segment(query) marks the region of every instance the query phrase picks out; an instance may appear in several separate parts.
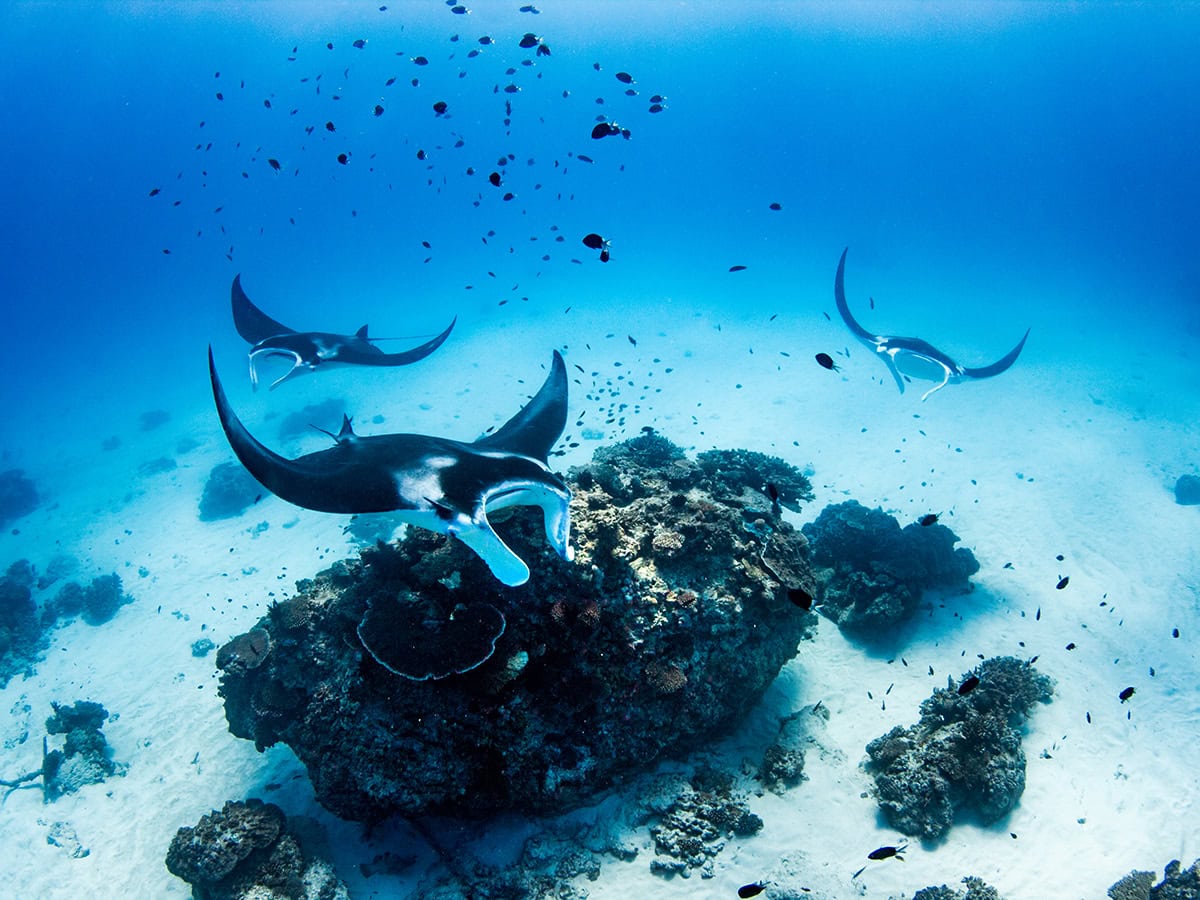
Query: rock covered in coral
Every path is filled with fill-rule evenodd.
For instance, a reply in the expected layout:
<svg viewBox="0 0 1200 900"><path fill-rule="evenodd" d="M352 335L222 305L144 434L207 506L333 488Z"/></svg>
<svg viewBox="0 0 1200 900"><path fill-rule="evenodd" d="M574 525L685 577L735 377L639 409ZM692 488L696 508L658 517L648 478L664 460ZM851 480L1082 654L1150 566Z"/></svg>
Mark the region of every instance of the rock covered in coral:
<svg viewBox="0 0 1200 900"><path fill-rule="evenodd" d="M203 816L195 826L180 828L171 843L166 858L166 866L171 873L192 885L196 900L251 900L256 897L278 900L348 900L350 894L324 861L306 857L297 837L288 831L286 817L279 807L253 798L245 802L228 800L221 810Z"/></svg>
<svg viewBox="0 0 1200 900"><path fill-rule="evenodd" d="M1196 860L1188 869L1183 870L1180 861L1174 859L1165 866L1163 880L1155 886L1153 872L1139 871L1132 872L1111 886L1106 893L1111 900L1200 900L1200 860Z"/></svg>
<svg viewBox="0 0 1200 900"><path fill-rule="evenodd" d="M0 527L6 527L9 523L26 515L36 509L39 502L39 496L35 483L20 469L10 469L0 473Z"/></svg>
<svg viewBox="0 0 1200 900"><path fill-rule="evenodd" d="M519 587L504 587L462 544L416 528L397 544L375 546L299 585L296 595L273 606L257 627L271 637L266 658L253 668L223 671L221 690L231 731L263 747L286 742L307 767L320 803L343 818L372 821L397 813L437 812L476 816L507 809L547 813L569 809L666 755L682 755L737 723L809 633L814 619L786 599L788 586L812 587L804 537L769 513L755 513L753 531L744 515L749 490L741 479L731 484L711 475L659 435L649 434L597 453L593 463L571 470L575 562L564 562L545 542L539 510L520 507L492 520L506 543L532 567L531 579ZM383 648L369 628L370 653L358 633L369 612L388 604L418 604L424 618L410 641L433 641L437 652L460 659L448 677L418 680L430 647L409 653L400 640ZM444 623L486 604L505 618L493 645L468 651Z"/></svg>
<svg viewBox="0 0 1200 900"><path fill-rule="evenodd" d="M205 484L199 504L199 517L201 521L214 521L238 516L257 501L263 492L262 486L237 462L223 462L212 469Z"/></svg>
<svg viewBox="0 0 1200 900"><path fill-rule="evenodd" d="M986 660L965 676L956 688L939 689L921 704L921 719L912 728L897 727L868 744L866 768L874 777L876 801L892 826L907 835L928 839L940 838L950 829L959 808L972 808L986 825L1002 818L1015 806L1025 787L1025 757L1021 744L1021 727L1037 703L1051 700L1053 680L1039 673L1027 662L1010 657L996 657Z"/></svg>
<svg viewBox="0 0 1200 900"><path fill-rule="evenodd" d="M121 578L115 572L111 574L94 578L90 585L83 589L82 602L82 616L85 622L92 625L101 625L113 618L121 606L133 602L133 598L124 592Z"/></svg>
<svg viewBox="0 0 1200 900"><path fill-rule="evenodd" d="M726 774L713 771L701 771L692 777L691 782L669 805L651 830L657 856L651 862L651 871L666 876L679 875L689 878L694 869L699 869L703 878L713 877L713 859L724 847L730 837L747 837L755 834L763 828L762 819L749 810L744 797L734 790L733 779Z"/></svg>
<svg viewBox="0 0 1200 900"><path fill-rule="evenodd" d="M997 890L976 877L969 876L962 879L962 883L966 886L965 892L950 888L944 884L938 887L928 887L918 891L913 895L913 900L1002 900Z"/></svg>
<svg viewBox="0 0 1200 900"><path fill-rule="evenodd" d="M869 639L882 637L915 613L925 589L968 589L970 577L980 568L970 549L953 547L959 538L947 527L938 523L925 526L913 522L902 529L896 519L879 508L869 509L852 500L827 506L815 520L802 528L812 547L813 563L818 569L818 601L820 610L848 635Z"/></svg>
<svg viewBox="0 0 1200 900"><path fill-rule="evenodd" d="M1200 504L1200 476L1186 473L1178 478L1175 487L1175 500L1178 505L1195 505Z"/></svg>
<svg viewBox="0 0 1200 900"><path fill-rule="evenodd" d="M4 687L12 677L19 673L31 671L33 664L48 645L32 590L35 580L33 569L27 560L22 559L11 564L0 580L0 688Z"/></svg>
<svg viewBox="0 0 1200 900"><path fill-rule="evenodd" d="M46 722L46 729L49 735L64 735L63 748L50 750L44 754L42 773L44 796L47 801L52 801L68 793L73 793L87 785L101 783L111 776L124 774L126 768L112 760L110 748L102 732L103 723L109 719L109 713L101 704L91 701L77 701L70 706L52 703L54 713Z"/></svg>
<svg viewBox="0 0 1200 900"><path fill-rule="evenodd" d="M800 710L786 717L781 721L777 738L766 748L758 773L758 779L768 789L779 794L799 784L804 778L805 750L809 742L809 724L815 715L824 721L828 719L828 710L821 704Z"/></svg>

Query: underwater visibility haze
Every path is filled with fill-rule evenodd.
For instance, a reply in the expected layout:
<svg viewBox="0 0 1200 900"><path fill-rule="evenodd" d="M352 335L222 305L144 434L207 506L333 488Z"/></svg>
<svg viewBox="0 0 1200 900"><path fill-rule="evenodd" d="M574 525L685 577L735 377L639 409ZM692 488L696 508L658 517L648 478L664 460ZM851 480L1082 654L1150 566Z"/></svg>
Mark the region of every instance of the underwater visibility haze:
<svg viewBox="0 0 1200 900"><path fill-rule="evenodd" d="M3 437L0 465L0 834L3 883L36 897L458 897L1069 898L1200 897L1200 678L1200 286L1200 5L1185 3L372 0L360 2L17 2L0 13L5 40Z"/></svg>

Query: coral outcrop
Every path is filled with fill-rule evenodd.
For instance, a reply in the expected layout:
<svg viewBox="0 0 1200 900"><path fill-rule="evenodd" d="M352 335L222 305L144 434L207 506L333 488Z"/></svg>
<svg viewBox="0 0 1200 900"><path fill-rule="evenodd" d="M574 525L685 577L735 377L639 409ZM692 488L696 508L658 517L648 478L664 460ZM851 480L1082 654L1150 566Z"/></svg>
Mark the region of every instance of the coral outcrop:
<svg viewBox="0 0 1200 900"><path fill-rule="evenodd" d="M1195 505L1200 504L1200 476L1186 473L1178 478L1174 490L1176 503L1182 505Z"/></svg>
<svg viewBox="0 0 1200 900"><path fill-rule="evenodd" d="M319 802L341 817L372 822L393 814L442 813L477 816L508 809L548 813L569 809L660 758L685 754L738 722L813 628L813 617L788 600L788 589L814 590L803 536L768 510L753 471L733 477L714 475L656 433L598 451L591 463L571 470L574 563L561 560L545 542L540 510L520 507L492 519L502 537L532 568L530 581L513 589L499 584L480 560L460 543L414 528L399 543L372 547L299 584L296 595L274 605L256 628L268 636L250 656L254 666L224 666L221 687L231 731L263 748L284 741L307 766ZM450 625L487 607L504 619L502 632L490 612L477 617L488 641L469 639ZM400 633L386 639L375 614L389 608L384 621L399 623ZM221 650L228 659L247 660L246 653Z"/></svg>
<svg viewBox="0 0 1200 900"><path fill-rule="evenodd" d="M350 894L324 861L306 856L296 836L288 831L286 816L279 807L253 798L245 802L227 801L221 810L203 816L195 827L180 827L171 843L166 858L166 866L171 873L192 885L193 896L199 900L251 900L256 897L277 900L348 900Z"/></svg>
<svg viewBox="0 0 1200 900"><path fill-rule="evenodd" d="M214 521L238 516L256 502L263 493L263 487L237 462L223 462L212 469L205 484L199 504L199 517L201 521Z"/></svg>
<svg viewBox="0 0 1200 900"><path fill-rule="evenodd" d="M879 508L869 509L852 500L827 506L815 521L802 527L812 546L812 559L818 575L818 610L849 636L869 640L885 639L898 625L910 619L918 607L924 591L932 588L967 590L968 580L980 567L970 550L953 547L959 538L940 522L924 526L916 522L902 528L896 519Z"/></svg>
<svg viewBox="0 0 1200 900"><path fill-rule="evenodd" d="M953 889L944 884L938 887L927 887L916 892L911 900L1002 900L997 890L976 877L969 876L962 879L962 883L966 886L965 892Z"/></svg>
<svg viewBox="0 0 1200 900"><path fill-rule="evenodd" d="M35 483L20 469L10 469L0 472L0 527L7 527L9 523L26 515L36 509L39 502L39 496Z"/></svg>
<svg viewBox="0 0 1200 900"><path fill-rule="evenodd" d="M956 688L939 689L921 704L920 722L909 728L897 727L868 744L866 769L875 779L875 797L891 826L907 835L933 840L946 835L960 807L974 810L985 824L998 821L1014 807L1024 790L1026 758L1021 747L1021 727L1037 703L1051 700L1053 680L1037 672L1030 663L1007 656L987 659L965 676Z"/></svg>
<svg viewBox="0 0 1200 900"><path fill-rule="evenodd" d="M1188 869L1183 870L1180 861L1173 860L1165 866L1163 879L1158 885L1154 884L1154 873L1146 871L1134 871L1111 886L1106 893L1111 900L1200 900L1200 860L1195 861Z"/></svg>
<svg viewBox="0 0 1200 900"><path fill-rule="evenodd" d="M77 701L69 707L53 703L54 714L46 721L47 734L64 736L63 748L52 750L45 754L42 772L46 800L51 801L65 794L77 791L85 785L102 783L111 776L124 775L126 766L112 761L110 748L102 732L103 723L109 719L109 713L101 704L91 701Z"/></svg>
<svg viewBox="0 0 1200 900"><path fill-rule="evenodd" d="M35 581L34 570L27 560L22 559L11 564L0 580L0 688L4 687L13 676L29 671L48 645L48 639L43 630L41 619L32 591Z"/></svg>

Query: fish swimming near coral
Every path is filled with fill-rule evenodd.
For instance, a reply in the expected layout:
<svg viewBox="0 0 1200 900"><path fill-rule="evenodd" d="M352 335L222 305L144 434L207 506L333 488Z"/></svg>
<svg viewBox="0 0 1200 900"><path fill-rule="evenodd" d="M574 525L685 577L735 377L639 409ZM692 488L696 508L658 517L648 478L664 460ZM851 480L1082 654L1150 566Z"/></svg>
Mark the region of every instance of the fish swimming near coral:
<svg viewBox="0 0 1200 900"><path fill-rule="evenodd" d="M844 269L848 247L840 258L835 278L835 299L837 308L846 325L859 340L879 356L892 374L901 393L905 391L905 377L939 382L923 394L922 401L946 385L969 379L981 379L996 376L1009 369L1022 351L1029 334L1029 329L1013 349L998 361L987 366L974 368L963 366L924 340L911 337L876 335L863 328L853 317L846 301L844 289Z"/></svg>
<svg viewBox="0 0 1200 900"><path fill-rule="evenodd" d="M385 353L374 344L365 325L352 335L318 332L299 332L285 326L263 313L248 297L241 286L239 273L233 280L231 292L232 309L235 326L240 336L252 345L249 354L249 365L252 384L257 387L258 381L257 364L261 358L275 356L292 359L292 368L270 385L271 390L291 377L333 364L345 364L381 367L401 366L417 362L433 353L448 337L456 323L456 317L446 329L432 339L409 350L398 353Z"/></svg>
<svg viewBox="0 0 1200 900"><path fill-rule="evenodd" d="M417 434L357 435L346 417L330 448L290 460L273 452L252 436L235 414L217 375L211 348L209 352L210 379L221 425L240 463L268 490L292 504L316 511L347 514L398 511L407 523L458 538L481 558L500 582L513 587L529 580L529 568L491 528L487 513L514 505L539 506L543 511L546 536L560 557L571 561L569 506L571 493L563 479L549 469L547 455L565 428L567 408L567 376L562 356L555 351L550 374L531 401L497 431L470 443Z"/></svg>

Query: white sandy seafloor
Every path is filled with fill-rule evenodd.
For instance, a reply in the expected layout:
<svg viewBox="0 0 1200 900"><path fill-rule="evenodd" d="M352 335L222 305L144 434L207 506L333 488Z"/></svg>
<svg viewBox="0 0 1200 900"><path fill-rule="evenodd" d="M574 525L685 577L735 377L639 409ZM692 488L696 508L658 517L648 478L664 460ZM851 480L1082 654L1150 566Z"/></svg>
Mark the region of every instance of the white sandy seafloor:
<svg viewBox="0 0 1200 900"><path fill-rule="evenodd" d="M1124 350L1118 366L1106 347L1066 347L1036 330L1016 368L991 382L949 387L922 405L915 390L899 397L881 365L853 347L840 375L817 368L801 335L811 323L776 323L643 311L645 319L579 310L570 326L552 319L498 329L464 327L427 362L398 372L323 376L252 396L245 387L243 357L220 345L217 359L237 408L269 445L280 446L263 410L290 411L328 396L352 396L360 432L414 430L468 439L514 412L543 376L551 347L568 344L568 361L597 371L619 357L633 373L654 370L655 392L626 423L629 436L648 423L685 448L747 447L813 467L817 498L793 522L811 521L827 503L853 498L910 520L937 511L982 563L971 594L936 599L892 654L865 653L824 620L741 727L713 750L717 760L738 771L760 759L782 716L820 700L832 715L807 754L806 781L783 795L751 793L750 806L766 823L758 836L730 842L715 860L715 877L665 880L649 872L654 849L645 827L626 836L640 851L630 863L604 856L598 881L580 880L592 898L734 896L738 885L763 878L815 897L892 897L976 874L1010 900L1100 897L1123 874L1200 856L1197 658L1200 510L1173 503L1174 479L1200 461L1197 360L1184 345ZM45 806L38 790L16 790L0 810L0 881L12 897L186 897L190 889L163 865L172 835L227 800L258 796L327 826L329 856L355 897L415 897L437 874L438 862L402 827L383 829L367 842L358 825L336 821L315 804L303 769L285 746L262 753L227 732L212 656L192 658L190 644L205 635L218 644L254 625L272 598L350 551L342 518L298 510L270 496L237 519L201 524L196 505L211 466L233 458L218 429L199 357L189 405L152 433L138 433L136 416L155 402L126 410L121 448L101 454L95 430L74 446L60 439L17 460L51 496L4 539L4 564L25 556L41 569L58 552L80 558L79 581L116 570L135 600L101 628L76 622L55 632L45 661L4 689L0 778L40 767L43 726L52 701L96 700L115 715L103 731L128 773ZM894 726L915 723L921 699L978 663L980 655L1040 656L1037 668L1057 680L1054 701L1034 711L1025 736L1027 788L1016 811L993 827L960 822L936 848L912 843L903 861L866 862L869 850L903 841L880 817L860 765L866 743ZM482 830L475 851L501 864L537 825L509 819ZM171 473L142 477L130 474L189 435L202 442ZM363 878L357 866L388 850L419 857L403 875ZM79 859L46 841L54 823L66 823L89 854ZM598 442L586 441L559 465L582 461ZM572 411L596 408L573 383ZM825 324L831 350L845 337ZM1128 685L1138 690L1126 705L1116 695Z"/></svg>

